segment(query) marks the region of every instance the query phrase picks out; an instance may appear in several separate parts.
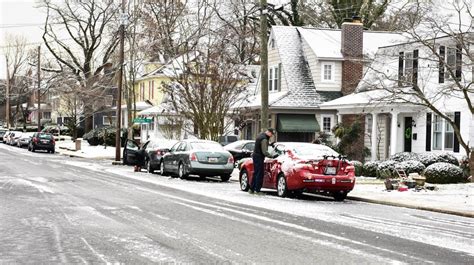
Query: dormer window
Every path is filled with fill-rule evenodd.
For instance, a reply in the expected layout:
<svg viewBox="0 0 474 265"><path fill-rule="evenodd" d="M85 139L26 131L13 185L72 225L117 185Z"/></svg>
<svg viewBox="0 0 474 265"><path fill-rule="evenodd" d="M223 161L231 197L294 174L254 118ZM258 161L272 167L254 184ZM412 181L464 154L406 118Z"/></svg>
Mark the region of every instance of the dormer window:
<svg viewBox="0 0 474 265"><path fill-rule="evenodd" d="M279 83L280 77L279 66L269 67L268 80L268 88L269 92L276 91L277 91L281 88L279 88L280 84Z"/></svg>
<svg viewBox="0 0 474 265"><path fill-rule="evenodd" d="M335 63L326 62L322 62L324 63L321 63L321 78L322 82L334 82L334 81Z"/></svg>

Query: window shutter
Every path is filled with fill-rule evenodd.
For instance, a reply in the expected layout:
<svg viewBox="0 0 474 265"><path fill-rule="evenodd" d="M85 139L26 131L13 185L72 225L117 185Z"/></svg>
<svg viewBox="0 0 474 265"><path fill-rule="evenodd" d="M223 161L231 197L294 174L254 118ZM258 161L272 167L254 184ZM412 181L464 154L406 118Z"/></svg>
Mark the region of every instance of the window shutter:
<svg viewBox="0 0 474 265"><path fill-rule="evenodd" d="M412 78L412 82L414 86L417 85L418 69L418 50L414 50L413 53L413 69Z"/></svg>
<svg viewBox="0 0 474 265"><path fill-rule="evenodd" d="M401 87L402 85L403 74L404 56L404 52L400 52L399 55L398 73L398 86Z"/></svg>
<svg viewBox="0 0 474 265"><path fill-rule="evenodd" d="M440 46L439 49L439 54L440 58L439 63L439 83L444 83L444 71L445 73L444 65L443 60L444 62L445 56L445 46Z"/></svg>
<svg viewBox="0 0 474 265"><path fill-rule="evenodd" d="M459 80L461 79L462 71L462 49L461 45L457 45L456 48L456 70L455 72L456 80L460 81Z"/></svg>
<svg viewBox="0 0 474 265"><path fill-rule="evenodd" d="M432 117L431 113L427 113L426 120L426 146L425 150L427 151L431 151L431 131L432 123L431 125Z"/></svg>
<svg viewBox="0 0 474 265"><path fill-rule="evenodd" d="M281 91L282 82L281 84L282 76L282 63L279 63L278 68L279 73L278 74L278 91Z"/></svg>
<svg viewBox="0 0 474 265"><path fill-rule="evenodd" d="M454 122L458 129L460 130L460 124L461 112L455 112L454 115ZM459 153L459 142L458 138L455 133L454 138L454 143L453 150L454 152Z"/></svg>

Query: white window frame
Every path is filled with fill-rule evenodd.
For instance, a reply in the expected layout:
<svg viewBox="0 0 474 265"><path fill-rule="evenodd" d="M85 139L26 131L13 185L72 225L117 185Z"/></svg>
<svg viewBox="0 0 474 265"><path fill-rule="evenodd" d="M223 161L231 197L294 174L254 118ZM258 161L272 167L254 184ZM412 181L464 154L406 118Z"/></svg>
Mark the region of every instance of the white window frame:
<svg viewBox="0 0 474 265"><path fill-rule="evenodd" d="M334 124L334 115L330 115L326 114L325 115L321 115L321 131L326 132L324 133L332 134L331 129L333 128ZM324 125L325 124L324 121L326 118L329 118L329 130L327 131L325 130Z"/></svg>
<svg viewBox="0 0 474 265"><path fill-rule="evenodd" d="M321 62L321 81L324 82L335 82L335 63L333 62ZM325 70L325 66L330 66L331 68L330 79L326 79Z"/></svg>
<svg viewBox="0 0 474 265"><path fill-rule="evenodd" d="M448 151L449 152L454 150L454 140L456 136L454 133L454 130L447 120L436 114L433 114L432 131L432 150L444 151ZM452 147L446 147L446 136L448 133L453 135L452 137L452 141L451 143ZM436 139L435 134L439 134L440 139L441 137L440 147L436 147L435 145L435 141ZM435 121L436 117L439 117L439 130L435 131L436 122ZM454 112L446 113L445 114L450 117L454 120Z"/></svg>
<svg viewBox="0 0 474 265"><path fill-rule="evenodd" d="M112 124L114 120L116 123L117 118L116 120L117 117L115 116L104 116L102 117L103 119L103 125L111 125L109 121L109 118L113 119L112 120Z"/></svg>
<svg viewBox="0 0 474 265"><path fill-rule="evenodd" d="M277 65L275 66L269 67L268 72L268 91L271 92L276 92L278 91L281 84L279 82L280 77L279 76L279 66Z"/></svg>

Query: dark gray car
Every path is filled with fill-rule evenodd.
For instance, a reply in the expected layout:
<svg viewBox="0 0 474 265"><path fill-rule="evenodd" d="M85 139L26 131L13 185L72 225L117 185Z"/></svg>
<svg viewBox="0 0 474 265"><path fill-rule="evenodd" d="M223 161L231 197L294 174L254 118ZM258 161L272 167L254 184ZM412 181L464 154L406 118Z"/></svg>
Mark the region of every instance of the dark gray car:
<svg viewBox="0 0 474 265"><path fill-rule="evenodd" d="M187 178L190 175L197 175L203 178L210 176L220 176L222 181L228 181L234 168L234 160L231 154L227 151L217 142L205 140L185 140L177 143L171 148L170 152L164 155L162 159L161 170L161 175L166 175L168 174L175 175L183 179Z"/></svg>

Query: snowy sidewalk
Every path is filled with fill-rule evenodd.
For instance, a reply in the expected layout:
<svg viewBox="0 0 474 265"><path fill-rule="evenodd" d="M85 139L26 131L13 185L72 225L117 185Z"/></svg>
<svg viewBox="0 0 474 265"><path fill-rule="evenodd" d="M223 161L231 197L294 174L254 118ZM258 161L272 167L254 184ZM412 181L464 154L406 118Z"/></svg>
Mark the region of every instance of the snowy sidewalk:
<svg viewBox="0 0 474 265"><path fill-rule="evenodd" d="M396 191L387 191L383 183L377 184L365 183L361 180L358 184L357 181L354 190L348 194L348 198L355 200L396 206L412 208L432 211L469 217L474 217L474 183L456 184L434 184L438 189L433 191L427 190L415 191L413 188L403 192Z"/></svg>

